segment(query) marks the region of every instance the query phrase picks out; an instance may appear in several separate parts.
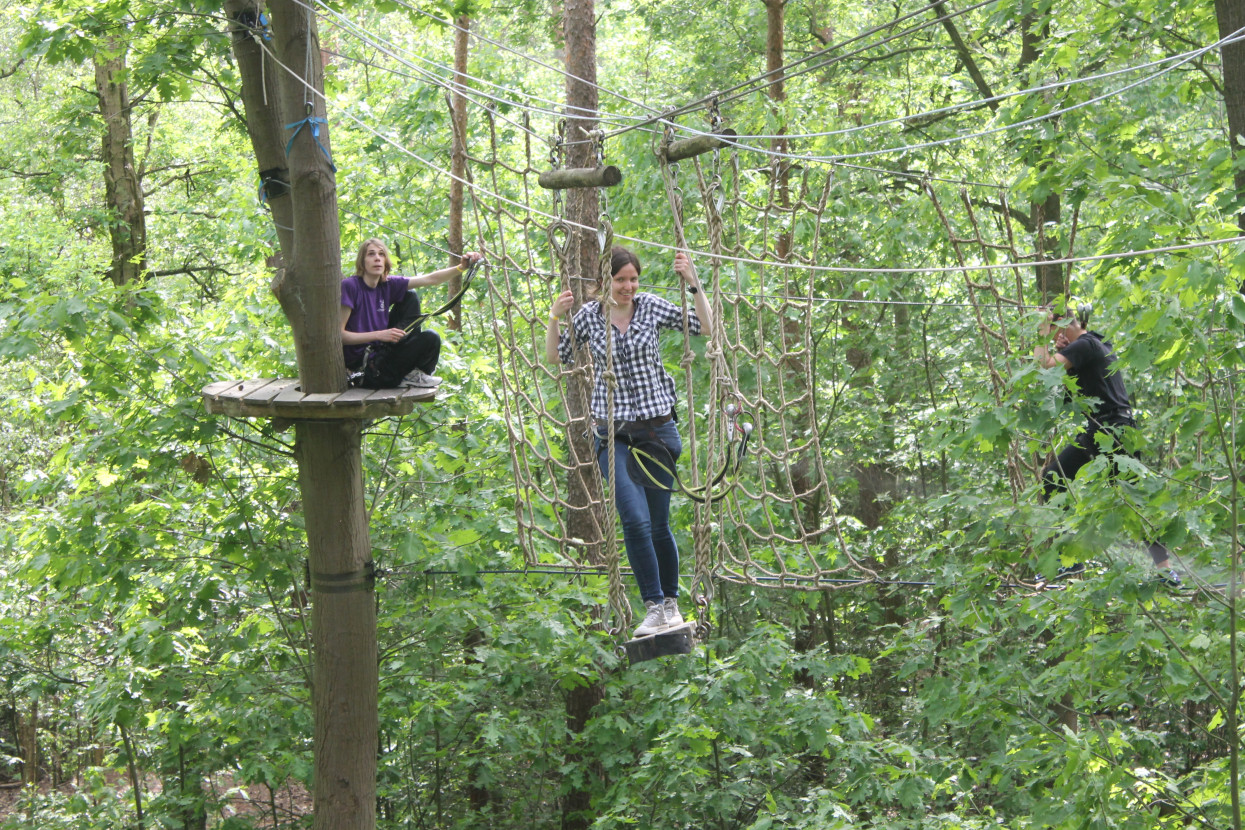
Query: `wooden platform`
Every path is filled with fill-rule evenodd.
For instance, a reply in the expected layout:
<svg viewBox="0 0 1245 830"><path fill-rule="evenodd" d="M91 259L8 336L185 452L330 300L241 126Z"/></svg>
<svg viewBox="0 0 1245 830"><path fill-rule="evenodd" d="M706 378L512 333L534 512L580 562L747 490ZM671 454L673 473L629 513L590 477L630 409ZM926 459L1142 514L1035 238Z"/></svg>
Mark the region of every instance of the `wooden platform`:
<svg viewBox="0 0 1245 830"><path fill-rule="evenodd" d="M631 640L624 644L630 665L669 655L685 655L691 652L696 625L693 620L656 634Z"/></svg>
<svg viewBox="0 0 1245 830"><path fill-rule="evenodd" d="M307 394L300 391L298 379L272 378L237 381L220 381L205 386L201 392L206 410L211 414L243 418L271 418L291 420L373 419L410 414L417 404L435 400L436 389L417 388L383 389L377 390L354 388L340 393L320 394Z"/></svg>

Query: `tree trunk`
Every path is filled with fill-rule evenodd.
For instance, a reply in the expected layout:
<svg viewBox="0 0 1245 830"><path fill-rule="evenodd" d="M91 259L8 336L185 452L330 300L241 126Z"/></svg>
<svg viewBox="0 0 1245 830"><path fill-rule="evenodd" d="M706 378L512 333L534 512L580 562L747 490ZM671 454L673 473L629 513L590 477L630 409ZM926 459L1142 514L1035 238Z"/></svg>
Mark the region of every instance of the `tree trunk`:
<svg viewBox="0 0 1245 830"><path fill-rule="evenodd" d="M467 170L466 130L467 126L467 99L461 92L455 91L451 98L451 130L452 134L451 155L450 205L448 235L448 246L454 260L449 265L458 265L458 257L465 249L463 228L464 218L464 182ZM471 16L461 15L455 19L454 57L454 83L457 88L466 88L469 40ZM457 331L461 329L461 303L450 310L447 325L449 329ZM447 284L447 297L454 297L461 289L461 275L455 274Z"/></svg>
<svg viewBox="0 0 1245 830"><path fill-rule="evenodd" d="M563 13L563 30L565 47L567 119L565 165L570 168L595 166L594 151L585 134L597 128L598 93L596 87L595 11L593 0L566 0ZM613 508L599 509L601 485L591 441L586 437L591 429L590 414L586 405L591 395L590 382L577 374L568 378L568 441L575 464L568 481L568 502L571 506L567 518L569 536L587 542L583 555L590 564L599 565L603 562L603 532L613 532L613 522L605 518ZM600 273L599 246L596 232L572 227L568 241L567 273L563 275L575 297L575 309L591 296L591 287ZM599 198L595 188L575 188L566 191L566 211L569 222L594 229L598 223ZM575 357L578 362L587 361L588 354L586 349Z"/></svg>
<svg viewBox="0 0 1245 830"><path fill-rule="evenodd" d="M596 164L592 143L583 141L597 128L598 97L596 83L595 0L565 0L563 19L567 76L565 83L567 107L567 151L565 161L567 167L590 167ZM572 511L568 517L570 535L590 542L585 554L591 564L600 564L602 555L601 532L614 533L614 522L600 518L612 512L612 505L594 514L592 487L600 494L600 482L589 439L590 417L582 404L591 398L586 379L572 375L569 399L571 406L568 438L578 468L570 473L569 502L585 508ZM586 278L595 279L600 271L600 247L595 231L573 228L568 245L569 279L578 304L585 298ZM593 708L605 696L602 682L595 678L566 692L565 705L568 732L573 742L586 729ZM592 826L590 789L571 784L562 802L562 830L578 830ZM568 220L593 229L598 225L599 199L595 188L578 188L567 191ZM568 764L581 759L574 750L567 755Z"/></svg>
<svg viewBox="0 0 1245 830"><path fill-rule="evenodd" d="M806 380L807 362L813 358L804 348L807 333L802 325L789 314L781 314L785 357L783 363L787 377L785 388L790 391L789 399L797 401L792 414L797 434L810 434L815 428L813 411L814 402ZM779 116L785 99L785 8L788 0L763 0L767 13L766 56L767 94ZM815 458L806 456L790 460L790 474L798 511L798 520L807 531L820 526L823 505ZM774 201L779 207L780 221L786 221L792 201L790 183L790 160L781 155L775 155L772 165ZM774 258L781 263L790 259L794 237L789 229L780 229L773 239ZM780 118L771 142L771 150L776 154L788 153L789 143L785 136L785 120ZM775 294L790 294L785 285L773 288Z"/></svg>
<svg viewBox="0 0 1245 830"><path fill-rule="evenodd" d="M30 701L29 717L22 717L18 708L14 706L14 720L18 725L17 734L22 762L22 783L26 786L31 786L38 783L39 775L38 721L39 713L37 698Z"/></svg>
<svg viewBox="0 0 1245 830"><path fill-rule="evenodd" d="M251 0L226 0L225 11L231 22L233 53L238 64L246 123L263 188L263 197L271 212L280 251L293 251L293 220L289 184L289 174L285 152L285 117L277 84L282 71L275 64L270 54L261 47L263 35L255 15L256 4ZM277 291L281 276L279 272L272 288Z"/></svg>
<svg viewBox="0 0 1245 830"><path fill-rule="evenodd" d="M125 78L127 45L119 38L109 37L102 41L93 58L99 110L104 123L102 146L106 200L109 211L109 231L112 249L112 257L108 275L115 285L122 286L143 279L147 271L144 200L140 177L135 166L131 110Z"/></svg>
<svg viewBox="0 0 1245 830"><path fill-rule="evenodd" d="M568 732L574 740L585 731L592 716L592 710L604 697L604 686L598 679L574 688L567 692L565 702ZM567 790L562 802L561 830L586 830L594 824L591 809L591 791L573 786ZM569 766L582 762L583 757L577 749L567 753L566 761ZM591 763L593 777L597 777L600 773L598 764Z"/></svg>
<svg viewBox="0 0 1245 830"><path fill-rule="evenodd" d="M377 673L375 600L371 590L370 548L363 493L360 424L356 421L296 422L296 455L308 542L312 600L315 830L371 830L376 821ZM299 0L271 0L272 34L277 59L286 66L311 69L306 81L280 72L279 95L266 100L252 94L246 101L256 157L262 168L278 164L289 169L291 234L280 236L286 270L273 289L293 329L302 391L343 392L346 378L339 332L341 260L334 171L324 105L321 55L314 17ZM295 122L282 136L271 126L301 117L320 120ZM254 71L260 64L238 60L242 72ZM258 78L250 77L251 91L264 89ZM283 159L285 142L291 142L288 158ZM234 37L235 49L246 39Z"/></svg>
<svg viewBox="0 0 1245 830"><path fill-rule="evenodd" d="M1062 253L1057 231L1061 216L1061 195L1053 190L1043 201L1030 203L1030 214L1032 227L1035 234L1035 251L1039 264L1043 259L1060 258ZM1022 48L1018 68L1021 72L1040 58L1042 48L1049 36L1049 11L1042 13L1034 12L1025 16L1022 22ZM1036 268L1036 284L1043 304L1058 294L1066 293L1065 266L1038 264ZM1054 165L1056 160L1051 153L1046 153L1031 162L1034 166L1044 169ZM1052 128L1058 128L1058 119L1053 119L1049 122Z"/></svg>
<svg viewBox="0 0 1245 830"><path fill-rule="evenodd" d="M1245 41L1239 41L1222 47L1224 99L1228 123L1229 141L1234 159L1239 159L1245 140ZM1225 38L1245 27L1245 0L1215 0L1215 9L1220 38ZM1245 231L1245 170L1237 163L1234 174L1234 182L1236 193L1236 208L1238 212L1238 227Z"/></svg>

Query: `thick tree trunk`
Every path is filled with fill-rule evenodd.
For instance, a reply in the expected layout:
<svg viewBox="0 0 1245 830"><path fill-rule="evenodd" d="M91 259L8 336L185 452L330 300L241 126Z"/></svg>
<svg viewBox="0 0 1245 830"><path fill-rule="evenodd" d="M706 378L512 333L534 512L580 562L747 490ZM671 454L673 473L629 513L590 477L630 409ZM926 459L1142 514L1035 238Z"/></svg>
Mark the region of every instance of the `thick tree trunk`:
<svg viewBox="0 0 1245 830"><path fill-rule="evenodd" d="M360 424L355 421L302 422L296 425L296 453L307 535L312 594L314 741L314 829L319 830L372 830L376 821L377 676L376 621L361 467ZM273 288L293 330L302 390L309 392L344 391L346 378L339 334L341 259L335 182L324 102L321 56L314 18L298 0L271 0L272 43L278 60L287 67L310 67L307 80L279 72L279 95L264 97L259 77L249 76L248 121L260 168L289 167L289 234L280 236L287 271ZM241 71L253 73L261 63L238 60ZM281 133L272 127L283 122L297 124ZM235 48L245 47L246 38L235 36ZM283 149L293 139L287 159ZM274 203L274 221L281 223Z"/></svg>
<svg viewBox="0 0 1245 830"><path fill-rule="evenodd" d="M1224 100L1228 122L1229 140L1234 158L1239 159L1245 143L1245 40L1222 47L1222 54L1224 89ZM1225 38L1245 28L1245 0L1215 0L1215 9L1220 38ZM1234 174L1239 226L1245 232L1245 170L1238 164Z"/></svg>
<svg viewBox="0 0 1245 830"><path fill-rule="evenodd" d="M375 827L378 676L376 641L375 597L370 589L370 552L361 467L360 426L356 421L302 422L297 425L297 450L312 573L312 629L314 649L313 690L315 723L314 830L369 830Z"/></svg>
<svg viewBox="0 0 1245 830"><path fill-rule="evenodd" d="M784 68L785 52L785 9L787 0L763 0L767 10L766 67L768 82L767 93L777 110L786 101ZM790 161L781 157L776 157L777 188L780 204L786 208L790 203L789 180ZM775 130L776 136L771 141L771 150L777 154L786 153L790 144L785 137L785 122L780 122L780 126ZM790 253L791 237L789 233L782 233L775 242L777 258L784 261Z"/></svg>
<svg viewBox="0 0 1245 830"><path fill-rule="evenodd" d="M567 77L565 84L568 115L566 167L589 167L597 164L592 143L583 141L597 128L598 95L596 87L597 67L594 0L566 0L563 15ZM576 385L567 397L571 404L569 438L578 468L570 474L570 503L585 506L567 516L571 535L590 542L584 554L592 564L600 564L602 551L601 529L613 534L614 522L600 520L606 513L591 506L601 487L587 434L590 427L589 413L581 408L591 395L582 376L572 376L569 382ZM579 305L585 297L586 278L595 279L600 271L600 247L595 231L576 228L572 231L569 246L570 285ZM593 707L604 697L603 685L597 678L566 692L565 707L568 733L575 739L586 729ZM578 830L592 826L590 788L572 785L562 801L562 830ZM599 203L597 189L580 188L567 191L568 220L593 229L598 225ZM581 759L573 751L566 756L569 764Z"/></svg>
<svg viewBox="0 0 1245 830"><path fill-rule="evenodd" d="M28 717L23 717L18 709L14 708L14 718L18 726L17 734L22 762L22 783L26 786L31 786L38 783L40 760L38 737L38 727L39 711L37 699L31 699Z"/></svg>
<svg viewBox="0 0 1245 830"><path fill-rule="evenodd" d="M110 213L109 222L112 256L108 277L119 287L142 279L147 272L144 200L140 177L135 166L131 110L125 78L127 45L118 38L106 38L94 55L95 81L100 113L104 123L102 146L106 200Z"/></svg>
<svg viewBox="0 0 1245 830"><path fill-rule="evenodd" d="M568 732L574 737L582 735L591 719L593 709L604 697L604 686L598 681L594 681L572 689L566 694L565 705ZM586 830L594 824L591 810L591 791L582 788L570 787L562 800L561 830ZM567 754L567 764L580 763L584 759L577 750ZM594 777L600 774L597 764L592 763Z"/></svg>
<svg viewBox="0 0 1245 830"><path fill-rule="evenodd" d="M797 401L794 416L796 433L807 434L815 428L813 413L814 402L806 380L806 362L813 359L804 347L807 333L792 316L783 314L782 326L787 381L788 399ZM766 51L767 94L779 114L785 101L785 15L787 0L763 0L767 13ZM816 529L820 524L823 505L817 473L817 466L813 458L807 456L791 461L790 472L795 497L799 506L799 520L807 531ZM779 222L789 220L787 212L791 205L790 161L781 155L776 155L772 167L774 178L774 200L780 209ZM791 231L783 229L777 232L772 242L777 262L786 262L792 253L793 237ZM785 121L780 119L770 149L776 154L788 153L789 143L785 136ZM775 288L775 293L787 293L783 286Z"/></svg>
<svg viewBox="0 0 1245 830"><path fill-rule="evenodd" d="M450 200L448 243L453 259L449 264L458 265L458 257L464 250L464 181L467 170L466 130L467 126L467 99L463 93L456 91L451 98L451 124L452 130ZM454 58L454 83L459 89L467 86L467 69L471 16L461 15L455 19ZM452 330L461 330L460 304L450 311L447 325ZM455 296L461 289L461 277L455 274L447 284L447 298Z"/></svg>
<svg viewBox="0 0 1245 830"><path fill-rule="evenodd" d="M596 87L595 9L593 0L566 0L563 15L565 47L567 119L565 167L590 167L596 164L592 145L586 141L589 133L597 128L598 93ZM584 557L592 565L602 565L603 550L602 527L613 533L613 521L603 520L609 511L599 509L601 484L591 442L587 437L591 429L590 414L586 406L591 394L590 382L579 375L571 375L569 379L567 439L575 462L568 483L568 531L570 537L586 541ZM567 273L562 276L575 296L575 309L592 295L590 289L599 274L599 245L595 231L573 227L568 242ZM596 188L578 188L565 191L567 220L590 229L598 225L599 200ZM576 358L580 361L588 359L586 350Z"/></svg>
<svg viewBox="0 0 1245 830"><path fill-rule="evenodd" d="M246 125L251 141L263 187L264 199L270 210L281 251L293 251L293 222L287 162L284 149L286 140L284 128L285 120L277 83L282 72L261 45L264 35L256 17L256 4L250 0L226 0L225 11L231 22L233 53L237 62L242 83L242 100L246 115ZM281 277L279 272L273 287L277 290Z"/></svg>
<svg viewBox="0 0 1245 830"><path fill-rule="evenodd" d="M302 389L310 394L345 391L346 374L340 338L340 281L342 276L335 173L330 163L332 152L323 97L323 74L315 21L297 0L281 0L271 3L273 34L277 56L288 67L311 66L312 78L305 81L286 72L279 73L282 111L287 113L286 142L291 142L287 162L290 171L292 211L292 251L282 251L287 271L275 294L292 326ZM308 123L302 119L319 119L321 123Z"/></svg>

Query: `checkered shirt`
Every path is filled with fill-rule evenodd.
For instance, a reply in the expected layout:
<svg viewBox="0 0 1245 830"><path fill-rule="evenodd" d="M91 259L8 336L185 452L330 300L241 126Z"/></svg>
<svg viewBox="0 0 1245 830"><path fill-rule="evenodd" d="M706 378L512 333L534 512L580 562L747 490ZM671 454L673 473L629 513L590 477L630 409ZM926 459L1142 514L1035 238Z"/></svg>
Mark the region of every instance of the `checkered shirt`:
<svg viewBox="0 0 1245 830"><path fill-rule="evenodd" d="M680 307L663 298L642 292L635 295L633 316L625 332L615 332L614 370L617 380L614 396L614 420L646 420L672 412L676 402L675 381L662 365L657 333L664 329L682 331L683 317ZM599 420L608 420L608 386L602 381L609 331L600 301L589 301L572 317L571 328L578 344L586 344L592 357L595 379L591 402L592 415ZM570 332L562 332L558 349L561 362L574 365ZM688 309L688 333L696 335L701 334L701 323L694 310Z"/></svg>

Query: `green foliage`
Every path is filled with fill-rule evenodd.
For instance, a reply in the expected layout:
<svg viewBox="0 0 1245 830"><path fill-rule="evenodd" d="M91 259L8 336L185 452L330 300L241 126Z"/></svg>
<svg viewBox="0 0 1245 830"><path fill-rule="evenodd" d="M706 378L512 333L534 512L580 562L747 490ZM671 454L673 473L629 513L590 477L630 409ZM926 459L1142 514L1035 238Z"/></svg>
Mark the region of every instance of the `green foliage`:
<svg viewBox="0 0 1245 830"><path fill-rule="evenodd" d="M1218 52L1168 71L1142 70L932 115L983 96L939 25L788 79L785 104L751 93L723 107L740 134L811 133L797 152L830 157L909 147L832 166L804 160L792 174L828 202L819 226L806 204L791 213L742 208L728 217L745 257L773 248L777 227L826 270L794 277L747 263L727 270L743 294L811 294L818 431L847 549L889 581L804 597L718 582L710 638L690 655L627 667L599 626L605 580L521 572L510 457L491 307L469 297L462 332L445 334L446 393L412 417L369 425L363 453L379 586L382 827L553 826L571 790L588 793L593 827L906 828L1231 826L1232 715L1239 715L1239 613L1214 586L1236 578L1243 428L1238 387L1245 318L1245 256L1233 245L1077 263L1070 293L1095 303L1095 323L1113 339L1142 425L1123 440L1139 457L1091 463L1064 496L1042 505L1035 472L1085 418L1064 373L1029 361L1039 312L979 304L1008 353L991 367L963 276L883 269L1008 263L1009 251L954 246L917 172L961 231L969 208L987 241L1006 240L1005 210L1022 253L1035 246L1033 203L1060 196L1062 217L1045 216L1052 253L1103 256L1236 235L1235 163L1223 138ZM218 5L63 2L20 7L0 25L0 107L7 138L0 150L0 517L0 674L13 726L0 717L0 774L15 779L23 762L16 721L37 705L45 774L76 785L24 794L2 827L113 828L136 823L126 764L143 773L147 826L184 826L200 810L218 827L259 826L257 815L223 817L220 795L196 783L226 772L238 787L310 784L309 633L301 507L290 438L268 424L207 417L198 390L213 379L290 375L294 354L263 265L275 239L237 119L237 79ZM344 250L377 233L402 244L402 271L419 273L443 262L449 130L443 92L413 69L447 75L449 30L401 3L341 7L408 64L389 73L373 48L322 18ZM955 18L994 95L1139 66L1217 38L1211 7L1164 0L1090 6L1016 0ZM600 78L607 128L743 82L764 70L764 4L599 3ZM549 196L523 191L525 105L561 100L564 80L490 43L491 39L557 64L556 15L542 3L436 5L436 14L474 14L471 73L499 84L492 125L473 107L467 141L478 155L497 130L498 164L472 167L478 184L549 212ZM123 291L101 281L109 255L91 60L125 50L149 214L153 279ZM605 154L627 177L607 198L617 233L667 242L673 232L651 133L636 129L610 138ZM787 4L789 61L892 21L890 6ZM775 183L770 161L747 150L722 156L729 195L764 205ZM1175 594L1152 583L1140 539L1167 543L1193 591ZM767 333L800 316L791 306L728 307L728 324ZM738 500L740 515L757 528L794 523L791 505ZM994 273L1004 295L1044 302L1029 269ZM743 361L736 381L747 394L784 382L774 367ZM583 732L568 729L567 699L585 688L601 693ZM1090 577L1038 591L1034 581L1078 560L1095 563ZM771 475L784 438L760 428L755 475ZM514 289L525 314L548 308L541 280ZM530 122L539 137L553 134L559 113L542 103ZM1034 56L1021 51L1027 14L1046 28ZM671 255L645 251L646 277L661 283ZM704 210L688 200L689 239L707 236ZM681 543L694 512L675 503ZM709 382L700 344L691 383ZM781 348L780 340L749 334L748 347ZM1058 119L990 133L1065 108ZM1080 714L1075 733L1058 720L1069 707ZM684 164L679 182L692 193L695 165Z"/></svg>

